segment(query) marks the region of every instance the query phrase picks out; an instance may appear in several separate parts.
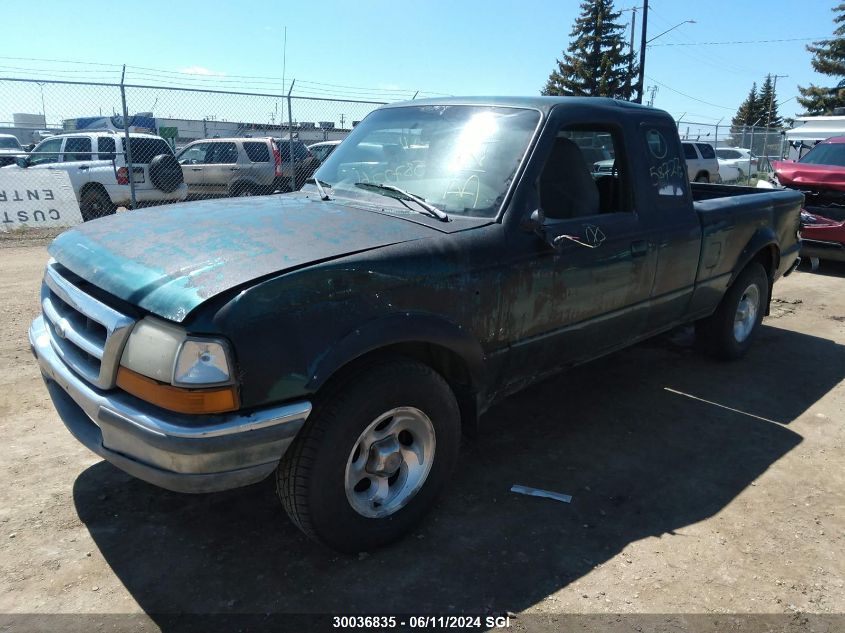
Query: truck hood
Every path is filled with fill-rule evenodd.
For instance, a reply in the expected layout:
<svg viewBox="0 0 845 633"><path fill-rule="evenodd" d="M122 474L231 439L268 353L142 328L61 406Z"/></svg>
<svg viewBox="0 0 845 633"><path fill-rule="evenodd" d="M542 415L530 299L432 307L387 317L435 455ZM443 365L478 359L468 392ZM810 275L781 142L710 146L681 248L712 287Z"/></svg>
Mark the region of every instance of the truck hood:
<svg viewBox="0 0 845 633"><path fill-rule="evenodd" d="M781 185L792 188L806 187L811 188L825 188L840 191L845 191L845 168L831 165L802 164L798 162L784 161L773 161L772 166Z"/></svg>
<svg viewBox="0 0 845 633"><path fill-rule="evenodd" d="M311 199L302 194L193 202L120 213L81 225L60 235L49 247L49 252L61 265L112 295L169 320L180 322L203 301L248 282L270 275L359 252L430 236L437 230L403 219L332 201L326 202Z"/></svg>

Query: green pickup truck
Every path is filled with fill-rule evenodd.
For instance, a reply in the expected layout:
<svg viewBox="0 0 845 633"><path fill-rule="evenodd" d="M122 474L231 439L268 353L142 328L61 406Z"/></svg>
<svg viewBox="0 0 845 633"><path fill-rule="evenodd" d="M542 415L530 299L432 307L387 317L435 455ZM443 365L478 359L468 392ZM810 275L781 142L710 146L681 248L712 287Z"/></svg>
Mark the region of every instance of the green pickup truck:
<svg viewBox="0 0 845 633"><path fill-rule="evenodd" d="M293 521L308 535L338 550L355 552L385 544L409 530L432 505L457 462L461 434L476 433L480 416L490 405L535 381L691 321L707 351L724 359L738 358L747 350L769 307L772 284L797 266L800 193L689 183L681 146L672 117L658 110L606 98L454 98L387 105L371 113L325 161L301 191L285 195L195 202L117 214L70 229L52 243L41 295L43 314L32 323L29 339L57 411L71 433L91 450L136 477L172 490L198 493L244 486L274 475L281 501Z"/></svg>

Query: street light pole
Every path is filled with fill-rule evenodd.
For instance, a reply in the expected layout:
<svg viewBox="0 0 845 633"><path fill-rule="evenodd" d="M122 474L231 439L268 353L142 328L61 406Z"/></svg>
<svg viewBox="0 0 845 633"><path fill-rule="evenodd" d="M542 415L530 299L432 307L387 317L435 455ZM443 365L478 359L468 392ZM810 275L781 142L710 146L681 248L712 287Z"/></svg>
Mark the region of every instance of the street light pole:
<svg viewBox="0 0 845 633"><path fill-rule="evenodd" d="M641 42L639 72L639 76L637 84L637 93L636 103L642 103L644 88L644 76L646 49L647 45L667 33L685 24L690 23L694 24L696 20L687 20L675 25L668 29L649 39L647 39L648 0L644 0L643 13L643 20Z"/></svg>

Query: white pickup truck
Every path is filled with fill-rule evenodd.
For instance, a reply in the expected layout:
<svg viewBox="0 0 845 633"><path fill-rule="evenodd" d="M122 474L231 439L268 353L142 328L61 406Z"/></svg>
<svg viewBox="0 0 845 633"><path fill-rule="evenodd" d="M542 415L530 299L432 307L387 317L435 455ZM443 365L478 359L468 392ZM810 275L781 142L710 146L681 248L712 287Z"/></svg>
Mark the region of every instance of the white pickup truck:
<svg viewBox="0 0 845 633"><path fill-rule="evenodd" d="M28 156L19 158L16 165L3 169L59 169L67 172L79 203L83 219L87 220L113 214L118 206L129 206L131 202L128 165L124 134L117 132L100 130L57 135L41 141ZM182 201L186 198L187 190L181 169L169 145L160 136L130 132L129 137L136 202L140 204Z"/></svg>

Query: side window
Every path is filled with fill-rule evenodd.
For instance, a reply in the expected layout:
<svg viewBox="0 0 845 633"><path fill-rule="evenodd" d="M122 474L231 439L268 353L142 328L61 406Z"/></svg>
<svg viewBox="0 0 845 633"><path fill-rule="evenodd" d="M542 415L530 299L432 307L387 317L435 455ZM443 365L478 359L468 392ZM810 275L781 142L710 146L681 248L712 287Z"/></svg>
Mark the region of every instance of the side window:
<svg viewBox="0 0 845 633"><path fill-rule="evenodd" d="M270 162L270 153L266 142L244 142L244 149L248 157L251 162Z"/></svg>
<svg viewBox="0 0 845 633"><path fill-rule="evenodd" d="M633 207L629 184L629 172L623 149L621 132L613 128L594 125L566 127L559 132L539 180L540 204L546 217L553 220L569 219L606 213L633 212Z"/></svg>
<svg viewBox="0 0 845 633"><path fill-rule="evenodd" d="M74 162L91 160L92 156L92 145L90 137L70 137L66 139L63 157L63 162Z"/></svg>
<svg viewBox="0 0 845 633"><path fill-rule="evenodd" d="M97 143L98 158L101 160L114 160L116 153L115 141L114 138L106 137L99 137Z"/></svg>
<svg viewBox="0 0 845 633"><path fill-rule="evenodd" d="M653 195L661 207L674 206L685 202L687 190L687 173L678 151L677 134L673 127L662 125L644 124L642 128L646 149L647 168ZM683 144L685 155L688 147L695 151L690 144Z"/></svg>
<svg viewBox="0 0 845 633"><path fill-rule="evenodd" d="M209 143L200 143L184 148L177 158L180 165L188 165L203 164L207 163L206 157L209 147Z"/></svg>
<svg viewBox="0 0 845 633"><path fill-rule="evenodd" d="M698 156L693 145L690 143L682 143L683 150L684 154L684 158L687 160L697 160Z"/></svg>
<svg viewBox="0 0 845 633"><path fill-rule="evenodd" d="M56 138L54 139L48 139L36 146L30 155L29 164L34 165L53 163L57 163L59 158L63 138Z"/></svg>
<svg viewBox="0 0 845 633"><path fill-rule="evenodd" d="M711 159L715 158L715 154L714 150L712 146L706 143L698 143L696 145L698 149L701 154L702 158L707 159Z"/></svg>
<svg viewBox="0 0 845 633"><path fill-rule="evenodd" d="M238 151L234 142L220 142L211 144L211 150L209 153L208 163L217 164L232 164L237 162Z"/></svg>
<svg viewBox="0 0 845 633"><path fill-rule="evenodd" d="M295 143L294 146L294 157L295 161L303 161L307 159L310 155L310 153L306 146L302 143Z"/></svg>

